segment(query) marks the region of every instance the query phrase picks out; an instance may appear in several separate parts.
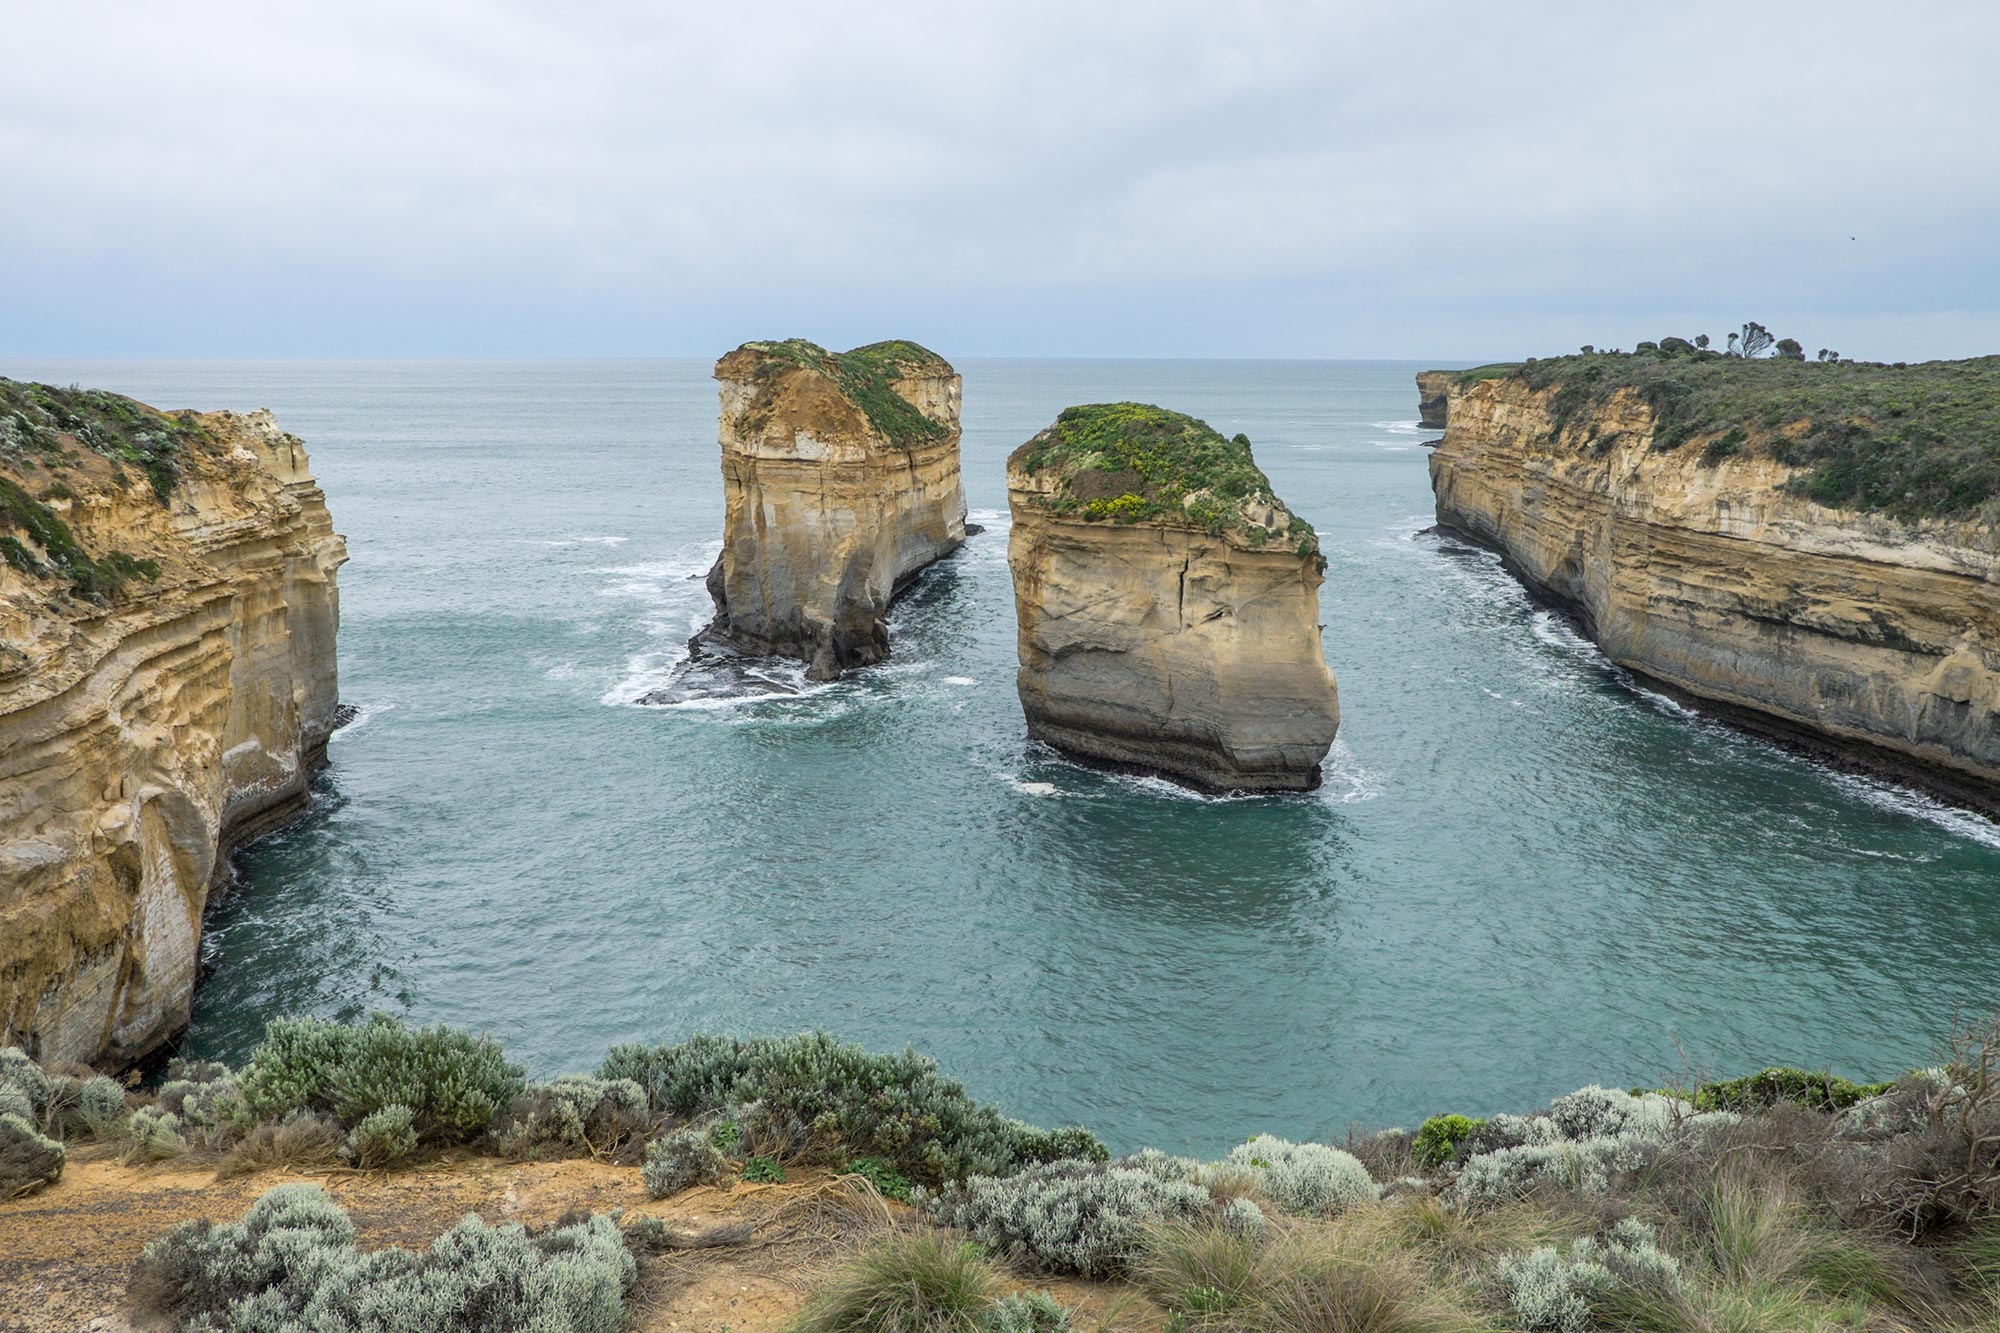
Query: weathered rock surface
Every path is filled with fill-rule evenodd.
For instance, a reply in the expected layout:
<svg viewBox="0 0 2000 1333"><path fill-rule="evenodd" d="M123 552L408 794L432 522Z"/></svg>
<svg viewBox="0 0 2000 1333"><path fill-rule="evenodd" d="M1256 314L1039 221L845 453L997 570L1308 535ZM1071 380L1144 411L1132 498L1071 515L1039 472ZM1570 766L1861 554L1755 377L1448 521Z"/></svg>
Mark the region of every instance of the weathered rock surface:
<svg viewBox="0 0 2000 1333"><path fill-rule="evenodd" d="M1454 379L1450 372L1428 371L1418 373L1415 378L1419 394L1419 425L1424 428L1443 429L1447 426L1449 395Z"/></svg>
<svg viewBox="0 0 2000 1333"><path fill-rule="evenodd" d="M336 721L336 569L346 558L301 444L262 413L159 414L121 398L0 382L0 549L0 632L0 1044L17 1041L47 1060L134 1060L186 1025L196 981L203 910L234 845L298 811Z"/></svg>
<svg viewBox="0 0 2000 1333"><path fill-rule="evenodd" d="M1795 470L1758 451L1704 459L1703 438L1667 452L1654 449L1655 413L1637 395L1622 389L1602 407L1557 423L1556 393L1505 377L1453 384L1446 435L1429 460L1439 522L1497 547L1528 586L1572 610L1612 661L1694 696L1724 705L1727 716L1862 763L1887 768L1987 811L2000 811L2000 537L1988 523L1958 521L1904 522L1880 513L1828 508L1787 491Z"/></svg>
<svg viewBox="0 0 2000 1333"><path fill-rule="evenodd" d="M1250 457L1248 440L1224 441L1200 421L1143 405L1115 404L1072 409L1009 457L1010 548L1019 642L1018 688L1031 737L1090 763L1164 776L1207 791L1289 791L1315 788L1339 723L1336 683L1323 657L1318 616L1323 563L1312 528L1286 510Z"/></svg>
<svg viewBox="0 0 2000 1333"><path fill-rule="evenodd" d="M893 599L922 569L956 549L967 535L959 459L961 379L947 362L913 343L888 341L838 354L795 340L747 344L719 360L721 446L726 509L724 547L707 580L717 617L692 648L711 636L742 652L798 658L818 680L889 657L885 615Z"/></svg>

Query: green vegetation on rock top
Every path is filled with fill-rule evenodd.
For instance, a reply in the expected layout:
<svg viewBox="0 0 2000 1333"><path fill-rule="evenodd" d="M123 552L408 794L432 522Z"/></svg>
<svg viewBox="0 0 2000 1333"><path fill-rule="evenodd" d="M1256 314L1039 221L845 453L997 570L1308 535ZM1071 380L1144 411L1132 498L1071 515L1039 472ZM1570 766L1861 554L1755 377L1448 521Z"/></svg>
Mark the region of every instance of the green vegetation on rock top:
<svg viewBox="0 0 2000 1333"><path fill-rule="evenodd" d="M75 459L74 446L82 446L118 464L130 464L143 471L163 504L168 498L179 475L178 459L189 443L206 442L210 434L193 413L162 414L121 395L103 391L14 381L0 376L0 460L60 471Z"/></svg>
<svg viewBox="0 0 2000 1333"><path fill-rule="evenodd" d="M1055 423L1018 448L1008 462L1031 474L1051 476L1056 483L1045 505L1050 512L1068 517L1128 524L1146 521L1169 521L1203 527L1215 535L1231 532L1252 546L1283 543L1295 546L1300 555L1318 557L1317 537L1309 522L1289 513L1254 460L1249 440L1243 434L1228 439L1198 419L1149 404L1122 402L1065 408ZM1282 527L1271 529L1253 520L1246 510L1252 504L1272 507Z"/></svg>
<svg viewBox="0 0 2000 1333"><path fill-rule="evenodd" d="M906 340L882 341L836 354L802 338L777 341L754 341L743 345L773 358L766 365L773 368L787 365L806 368L822 374L862 410L873 429L892 445L902 448L946 438L949 426L924 414L894 389L896 380L918 372L952 373L948 361L920 345Z"/></svg>
<svg viewBox="0 0 2000 1333"><path fill-rule="evenodd" d="M1904 364L1805 360L1794 357L1747 358L1645 345L1637 353L1588 353L1455 372L1460 385L1512 377L1537 390L1555 390L1552 406L1558 436L1570 426L1583 426L1620 391L1628 391L1650 407L1656 426L1651 448L1662 451L1698 446L1709 464L1738 453L1760 454L1802 470L1790 485L1794 493L1828 506L1884 512L1900 519L1971 518L2000 523L2000 357ZM1588 434L1576 442L1588 449L1610 443Z"/></svg>

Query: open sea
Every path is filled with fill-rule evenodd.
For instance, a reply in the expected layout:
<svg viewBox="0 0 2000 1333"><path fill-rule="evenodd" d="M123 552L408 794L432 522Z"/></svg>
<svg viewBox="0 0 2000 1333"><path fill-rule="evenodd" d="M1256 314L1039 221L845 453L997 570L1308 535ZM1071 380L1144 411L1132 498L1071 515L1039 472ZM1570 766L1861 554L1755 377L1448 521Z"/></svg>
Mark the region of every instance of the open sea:
<svg viewBox="0 0 2000 1333"><path fill-rule="evenodd" d="M308 817L247 849L206 936L210 964L184 1053L242 1060L274 1015L390 1013L489 1031L536 1075L590 1069L613 1042L823 1028L880 1049L914 1044L983 1097L1030 1121L1089 1124L1114 1145L1215 1154L1257 1130L1303 1139L1454 1111L1526 1110L1587 1082L1627 1085L1787 1062L1877 1078L1922 1062L1955 1014L2000 1002L2000 829L1899 788L1829 771L1637 688L1557 616L1534 605L1491 554L1435 533L1411 363L964 361L964 478L978 537L926 576L893 613L894 662L793 698L646 708L635 701L670 677L710 608L702 582L722 531L715 391L706 361L14 362L0 374L113 389L166 408L269 407L306 442L352 561L341 571L341 693L359 717L336 735ZM1003 458L1067 404L1152 400L1248 435L1281 496L1318 527L1329 563L1321 604L1344 716L1323 789L1312 796L1221 800L1075 768L1027 744L1017 699Z"/></svg>

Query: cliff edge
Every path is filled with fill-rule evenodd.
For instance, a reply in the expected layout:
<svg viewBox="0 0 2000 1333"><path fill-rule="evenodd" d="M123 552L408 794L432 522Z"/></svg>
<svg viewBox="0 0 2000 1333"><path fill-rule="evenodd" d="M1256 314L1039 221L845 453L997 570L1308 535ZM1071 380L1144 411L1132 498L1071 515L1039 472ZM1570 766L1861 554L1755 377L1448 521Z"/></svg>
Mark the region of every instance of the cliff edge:
<svg viewBox="0 0 2000 1333"><path fill-rule="evenodd" d="M967 535L959 459L961 379L946 361L912 342L881 342L836 355L803 340L748 343L720 359L714 373L720 384L720 439L726 505L724 547L708 577L716 618L691 647L717 640L741 652L803 659L815 680L888 658L890 650L884 615L896 594L923 568L955 550Z"/></svg>
<svg viewBox="0 0 2000 1333"><path fill-rule="evenodd" d="M1339 724L1337 689L1321 647L1317 593L1324 565L1313 529L1276 498L1242 435L1230 441L1193 418L1148 405L1119 403L1074 407L1014 452L1007 465L1012 528L1009 555L1015 590L1020 665L1017 680L1030 737L1086 761L1168 777L1205 790L1282 791L1314 788Z"/></svg>
<svg viewBox="0 0 2000 1333"><path fill-rule="evenodd" d="M300 441L278 429L268 413L161 413L117 395L0 380L0 771L0 1044L19 1043L46 1060L128 1062L147 1054L186 1025L197 977L202 911L234 845L297 811L336 722L336 569L346 559Z"/></svg>
<svg viewBox="0 0 2000 1333"><path fill-rule="evenodd" d="M1651 352L1576 356L1463 372L1452 379L1446 435L1429 460L1439 522L1497 547L1529 587L1572 609L1612 661L1723 708L1724 715L1846 759L1892 771L1988 812L2000 812L2000 588L2000 358L1896 367Z"/></svg>

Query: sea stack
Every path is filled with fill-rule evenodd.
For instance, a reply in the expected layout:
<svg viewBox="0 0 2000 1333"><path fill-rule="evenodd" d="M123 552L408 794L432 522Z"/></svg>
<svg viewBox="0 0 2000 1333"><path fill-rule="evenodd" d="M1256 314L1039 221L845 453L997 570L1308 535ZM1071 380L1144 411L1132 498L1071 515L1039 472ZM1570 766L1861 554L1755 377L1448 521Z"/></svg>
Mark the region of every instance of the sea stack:
<svg viewBox="0 0 2000 1333"><path fill-rule="evenodd" d="M0 1045L20 1044L43 1061L133 1062L175 1036L187 1023L199 969L203 911L235 845L300 811L337 719L335 570L346 558L301 444L264 413L162 413L117 395L0 380L0 894Z"/></svg>
<svg viewBox="0 0 2000 1333"><path fill-rule="evenodd" d="M1007 464L1012 529L1009 552L1016 599L1019 652L1018 688L1031 737L1087 763L1165 777L1202 790L1264 792L1316 788L1339 720L1336 682L1323 657L1317 593L1324 565L1313 528L1276 498L1243 435L1227 440L1202 421L1152 405L1115 403L1073 407L1013 453Z"/></svg>
<svg viewBox="0 0 2000 1333"><path fill-rule="evenodd" d="M887 341L835 354L804 340L747 343L720 359L713 374L720 384L720 440L726 505L724 547L706 580L717 614L692 647L719 643L744 654L784 656L808 662L810 678L824 680L890 656L885 614L895 596L924 568L955 550L967 536L959 454L961 379L947 361L911 341Z"/></svg>
<svg viewBox="0 0 2000 1333"><path fill-rule="evenodd" d="M1450 392L1457 377L1451 372L1428 371L1419 373L1415 376L1419 394L1419 424L1421 428L1442 430L1447 427Z"/></svg>

